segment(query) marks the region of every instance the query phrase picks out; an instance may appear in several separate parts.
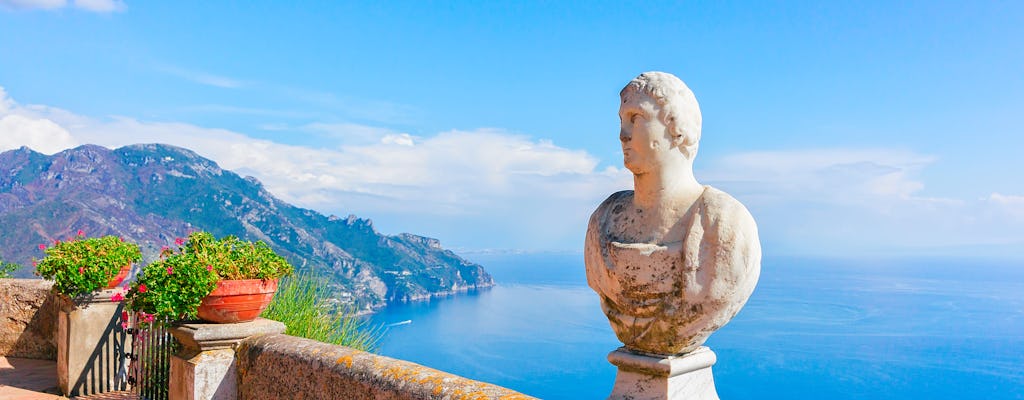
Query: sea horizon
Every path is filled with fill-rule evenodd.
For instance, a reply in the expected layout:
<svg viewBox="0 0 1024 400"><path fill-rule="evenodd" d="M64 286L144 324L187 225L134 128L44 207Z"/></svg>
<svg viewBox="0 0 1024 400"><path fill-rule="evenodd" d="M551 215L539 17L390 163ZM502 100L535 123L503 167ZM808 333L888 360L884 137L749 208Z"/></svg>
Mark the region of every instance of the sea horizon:
<svg viewBox="0 0 1024 400"><path fill-rule="evenodd" d="M1015 367L1024 364L1024 308L1024 262L943 260L932 257L905 257L870 262L793 257L769 257L764 260L759 285L743 310L705 343L719 356L713 371L721 398L819 398L842 399L960 398L1019 399L1024 395L1024 373ZM581 258L574 254L533 254L468 255L493 273L497 284L494 288L418 303L392 305L369 317L372 324L388 327L379 353L471 378L497 384L544 399L604 398L611 390L616 370L604 357L619 345L600 309L597 297L587 286Z"/></svg>

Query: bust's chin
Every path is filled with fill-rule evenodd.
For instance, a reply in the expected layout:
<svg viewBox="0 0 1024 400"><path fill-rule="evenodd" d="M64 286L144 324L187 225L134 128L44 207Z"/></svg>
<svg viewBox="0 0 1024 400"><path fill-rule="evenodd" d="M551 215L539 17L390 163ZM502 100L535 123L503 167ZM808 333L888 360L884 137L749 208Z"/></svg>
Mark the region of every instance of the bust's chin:
<svg viewBox="0 0 1024 400"><path fill-rule="evenodd" d="M641 165L633 160L631 158L629 155L624 155L623 162L624 166L635 175L639 175L645 172Z"/></svg>

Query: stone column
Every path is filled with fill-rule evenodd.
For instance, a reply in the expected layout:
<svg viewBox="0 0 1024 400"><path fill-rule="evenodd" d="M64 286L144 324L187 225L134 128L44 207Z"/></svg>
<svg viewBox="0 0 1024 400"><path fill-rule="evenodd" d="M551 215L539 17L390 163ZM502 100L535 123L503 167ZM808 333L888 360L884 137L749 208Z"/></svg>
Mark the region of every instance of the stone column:
<svg viewBox="0 0 1024 400"><path fill-rule="evenodd" d="M110 301L116 290L104 290L93 294L72 299L62 295L57 321L57 361L58 385L63 393L68 396L77 396L127 389L126 353L130 352L129 345L128 336L121 327L119 318L123 307L123 303Z"/></svg>
<svg viewBox="0 0 1024 400"><path fill-rule="evenodd" d="M241 341L252 336L283 333L287 327L281 322L259 318L254 321L228 324L190 323L178 325L170 329L170 333L182 344L182 349L171 358L169 398L185 400L233 400L238 398L238 375L236 365L235 347Z"/></svg>
<svg viewBox="0 0 1024 400"><path fill-rule="evenodd" d="M636 353L622 347L608 354L608 361L618 367L615 384L609 400L652 400L675 399L700 400L718 400L711 368L716 361L716 354L704 345L694 351L678 356L654 356Z"/></svg>

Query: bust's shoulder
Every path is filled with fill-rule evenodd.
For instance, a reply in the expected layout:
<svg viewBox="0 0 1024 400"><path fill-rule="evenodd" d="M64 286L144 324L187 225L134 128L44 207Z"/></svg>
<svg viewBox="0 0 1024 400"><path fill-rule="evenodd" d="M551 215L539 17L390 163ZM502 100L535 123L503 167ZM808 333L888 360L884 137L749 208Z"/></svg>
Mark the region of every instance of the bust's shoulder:
<svg viewBox="0 0 1024 400"><path fill-rule="evenodd" d="M604 200L598 208L599 211L610 206L626 203L631 203L634 195L634 190L622 190L624 191L619 191L612 194L606 199Z"/></svg>
<svg viewBox="0 0 1024 400"><path fill-rule="evenodd" d="M603 219L612 211L616 209L616 207L624 207L631 204L634 192L633 190L623 190L612 194L597 207L591 215L590 224L593 228L598 220Z"/></svg>
<svg viewBox="0 0 1024 400"><path fill-rule="evenodd" d="M711 186L707 186L700 199L703 204L702 210L704 214L712 219L737 225L745 225L756 226L752 216L744 205L736 199L727 193Z"/></svg>

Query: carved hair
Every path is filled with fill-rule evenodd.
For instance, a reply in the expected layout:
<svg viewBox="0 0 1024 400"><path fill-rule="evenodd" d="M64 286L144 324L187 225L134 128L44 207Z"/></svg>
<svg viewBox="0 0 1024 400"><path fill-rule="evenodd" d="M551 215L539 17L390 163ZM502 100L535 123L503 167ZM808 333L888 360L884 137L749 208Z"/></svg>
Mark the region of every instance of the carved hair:
<svg viewBox="0 0 1024 400"><path fill-rule="evenodd" d="M620 93L620 97L624 103L627 98L641 93L651 97L662 110L661 117L662 121L674 136L683 138L683 145L679 150L691 161L696 154L701 134L701 128L702 120L698 102L690 89L678 78L672 74L661 72L646 72L641 74L626 85Z"/></svg>

